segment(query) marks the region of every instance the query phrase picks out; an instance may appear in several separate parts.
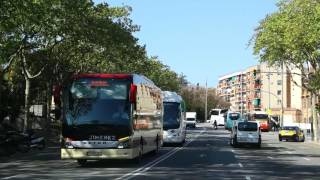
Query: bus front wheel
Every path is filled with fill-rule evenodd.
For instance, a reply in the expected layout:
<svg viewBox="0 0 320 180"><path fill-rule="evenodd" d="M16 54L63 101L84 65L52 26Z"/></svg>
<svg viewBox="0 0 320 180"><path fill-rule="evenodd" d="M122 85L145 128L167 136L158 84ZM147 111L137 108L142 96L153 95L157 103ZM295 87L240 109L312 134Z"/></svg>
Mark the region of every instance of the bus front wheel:
<svg viewBox="0 0 320 180"><path fill-rule="evenodd" d="M85 166L87 162L87 160L85 159L78 159L77 161L80 166Z"/></svg>
<svg viewBox="0 0 320 180"><path fill-rule="evenodd" d="M140 142L138 156L137 157L133 159L134 163L139 164L141 163L143 154L143 145L142 138Z"/></svg>

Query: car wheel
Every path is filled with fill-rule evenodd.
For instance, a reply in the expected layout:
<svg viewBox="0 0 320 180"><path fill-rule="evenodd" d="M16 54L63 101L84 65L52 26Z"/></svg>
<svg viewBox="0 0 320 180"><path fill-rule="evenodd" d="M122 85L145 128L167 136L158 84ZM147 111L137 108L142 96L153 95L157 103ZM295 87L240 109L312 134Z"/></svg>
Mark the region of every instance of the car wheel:
<svg viewBox="0 0 320 180"><path fill-rule="evenodd" d="M262 141L260 136L258 142L256 145L257 148L261 148Z"/></svg>
<svg viewBox="0 0 320 180"><path fill-rule="evenodd" d="M237 136L234 137L234 141L233 144L234 142L234 146L235 148L239 147L239 145L237 141Z"/></svg>
<svg viewBox="0 0 320 180"><path fill-rule="evenodd" d="M282 137L280 135L279 137L279 141L282 141Z"/></svg>
<svg viewBox="0 0 320 180"><path fill-rule="evenodd" d="M294 140L295 142L299 142L299 136L294 136Z"/></svg>
<svg viewBox="0 0 320 180"><path fill-rule="evenodd" d="M44 140L42 141L41 142L38 146L38 149L41 150L45 149L46 145L45 141Z"/></svg>
<svg viewBox="0 0 320 180"><path fill-rule="evenodd" d="M256 144L257 149L258 148L261 148L261 142L260 142Z"/></svg>

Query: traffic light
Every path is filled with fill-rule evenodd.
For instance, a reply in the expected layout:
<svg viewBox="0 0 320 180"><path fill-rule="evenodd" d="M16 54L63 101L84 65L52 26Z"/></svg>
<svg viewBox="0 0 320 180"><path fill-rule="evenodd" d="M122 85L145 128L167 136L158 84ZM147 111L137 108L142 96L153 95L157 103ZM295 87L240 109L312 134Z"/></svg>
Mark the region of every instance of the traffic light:
<svg viewBox="0 0 320 180"><path fill-rule="evenodd" d="M257 72L257 70L253 70L253 75L256 76Z"/></svg>

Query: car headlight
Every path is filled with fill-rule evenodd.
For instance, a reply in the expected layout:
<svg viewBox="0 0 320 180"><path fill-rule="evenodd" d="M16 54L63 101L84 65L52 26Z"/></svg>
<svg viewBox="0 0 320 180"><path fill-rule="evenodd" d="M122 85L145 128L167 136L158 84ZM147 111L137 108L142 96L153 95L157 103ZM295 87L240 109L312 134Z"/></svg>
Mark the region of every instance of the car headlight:
<svg viewBox="0 0 320 180"><path fill-rule="evenodd" d="M180 136L180 131L178 130L173 129L169 131L170 135L175 136Z"/></svg>

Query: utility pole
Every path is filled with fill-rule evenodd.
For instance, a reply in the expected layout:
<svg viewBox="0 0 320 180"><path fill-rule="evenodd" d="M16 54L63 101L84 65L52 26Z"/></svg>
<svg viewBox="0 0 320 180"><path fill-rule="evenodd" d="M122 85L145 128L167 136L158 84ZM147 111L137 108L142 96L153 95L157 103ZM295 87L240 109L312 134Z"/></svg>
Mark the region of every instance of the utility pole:
<svg viewBox="0 0 320 180"><path fill-rule="evenodd" d="M313 140L317 142L318 140L318 113L316 109L316 104L318 101L317 97L313 92L312 94L312 114L313 118L312 122L313 134Z"/></svg>
<svg viewBox="0 0 320 180"><path fill-rule="evenodd" d="M283 93L284 89L284 80L283 82L284 78L283 76L284 74L283 64L282 62L281 69L281 78L282 84L281 99L281 116L280 123L280 127L283 127L284 115L284 102L283 104L284 96L284 91Z"/></svg>
<svg viewBox="0 0 320 180"><path fill-rule="evenodd" d="M240 102L241 100L240 104L241 112L241 117L243 117L243 72L241 72L240 79L240 83L241 87L240 92L241 90L241 99Z"/></svg>
<svg viewBox="0 0 320 180"><path fill-rule="evenodd" d="M272 73L268 73L268 91L271 92L270 87L270 78L271 74ZM269 96L268 99L269 97L268 104L268 109L270 112L271 104L271 97L269 92ZM269 69L268 71L270 72L270 67L268 67Z"/></svg>
<svg viewBox="0 0 320 180"><path fill-rule="evenodd" d="M206 84L205 97L205 122L207 122L207 105L208 93L207 80L206 78Z"/></svg>

